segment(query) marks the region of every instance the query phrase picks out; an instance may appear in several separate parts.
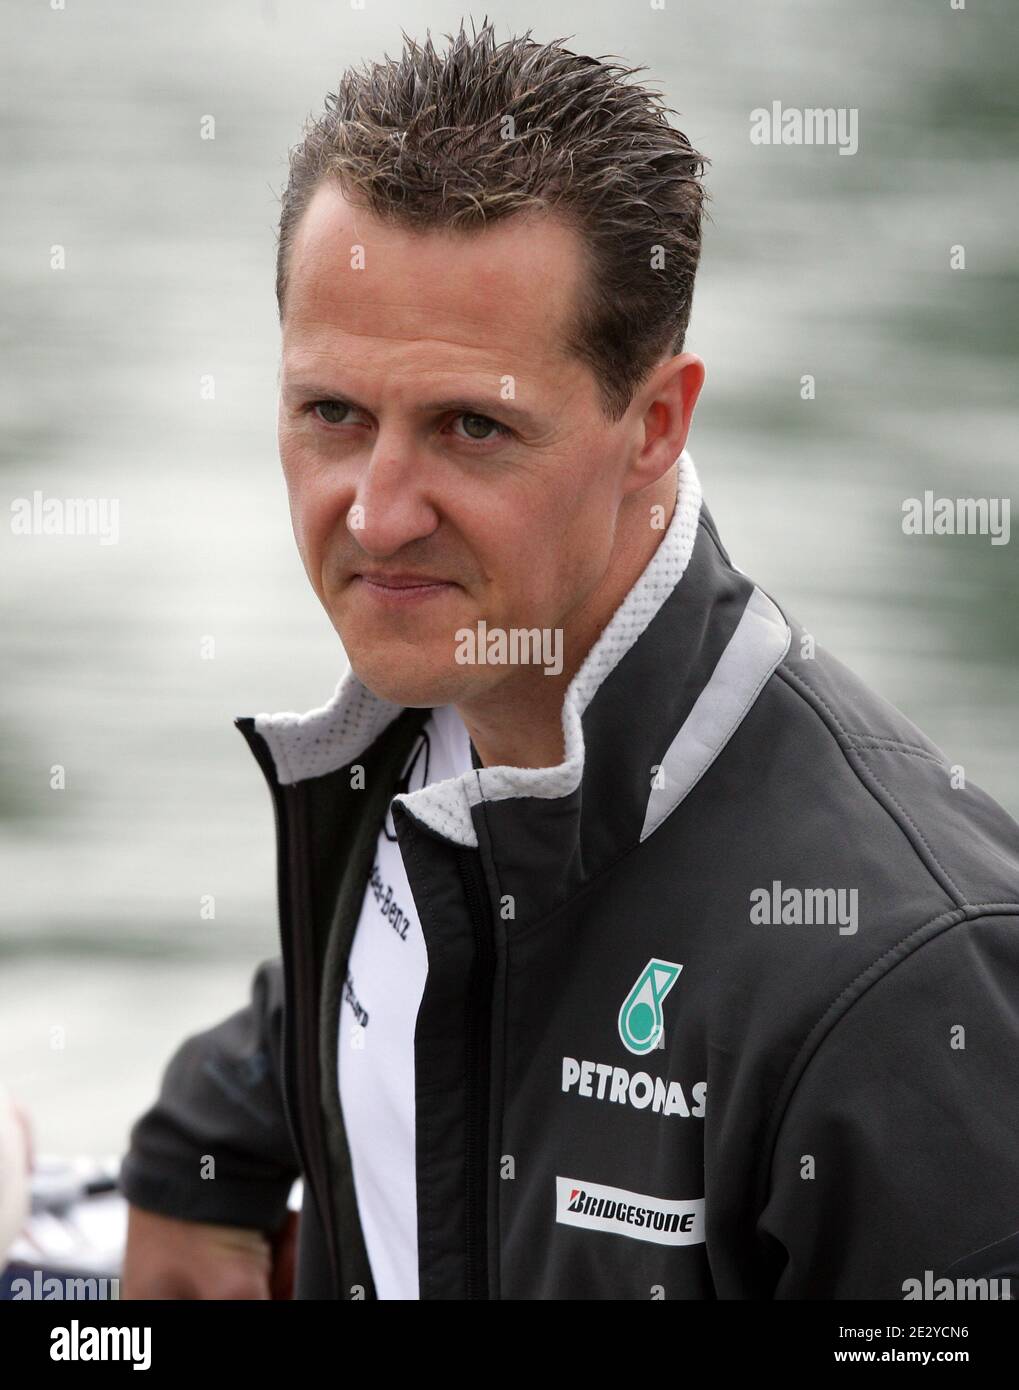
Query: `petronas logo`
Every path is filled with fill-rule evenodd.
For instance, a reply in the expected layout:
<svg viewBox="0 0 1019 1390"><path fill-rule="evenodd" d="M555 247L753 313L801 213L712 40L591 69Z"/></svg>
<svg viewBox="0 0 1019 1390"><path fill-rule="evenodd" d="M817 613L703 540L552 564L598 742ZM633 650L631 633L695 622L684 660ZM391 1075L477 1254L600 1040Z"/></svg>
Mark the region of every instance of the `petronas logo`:
<svg viewBox="0 0 1019 1390"><path fill-rule="evenodd" d="M652 958L641 973L620 1010L618 1021L619 1033L624 1046L632 1053L640 1055L645 1054L657 1046L663 1030L662 1003L675 983L683 967L679 964Z"/></svg>

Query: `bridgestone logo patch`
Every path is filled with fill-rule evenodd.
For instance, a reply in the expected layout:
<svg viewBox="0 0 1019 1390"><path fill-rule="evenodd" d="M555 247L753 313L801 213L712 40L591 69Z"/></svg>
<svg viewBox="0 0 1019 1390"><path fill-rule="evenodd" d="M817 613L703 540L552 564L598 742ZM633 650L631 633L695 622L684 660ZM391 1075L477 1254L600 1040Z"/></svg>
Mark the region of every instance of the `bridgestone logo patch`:
<svg viewBox="0 0 1019 1390"><path fill-rule="evenodd" d="M688 1200L665 1200L621 1189L556 1175L556 1222L620 1235L664 1245L685 1245L704 1243L704 1198Z"/></svg>

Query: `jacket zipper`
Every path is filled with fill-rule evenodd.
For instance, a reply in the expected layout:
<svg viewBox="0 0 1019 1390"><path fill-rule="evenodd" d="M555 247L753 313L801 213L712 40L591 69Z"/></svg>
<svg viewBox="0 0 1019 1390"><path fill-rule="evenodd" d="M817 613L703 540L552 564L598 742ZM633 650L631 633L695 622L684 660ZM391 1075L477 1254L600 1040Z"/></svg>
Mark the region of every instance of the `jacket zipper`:
<svg viewBox="0 0 1019 1390"><path fill-rule="evenodd" d="M302 1170L312 1190L324 1230L334 1288L339 1298L340 1283L337 1236L329 1189L318 1098L319 1072L317 1039L318 995L314 980L314 967L309 955L310 935L307 925L308 887L303 808L297 804L297 789L291 789L289 802L296 814L289 816L283 789L279 786L270 754L249 718L234 721L247 739L269 785L274 811L277 842L280 931L284 983L283 1102ZM311 1086L303 1085L297 1065L297 1048L287 1044L299 1036L308 1064L303 1070L310 1073ZM297 1116L304 1117L314 1148L310 1152ZM297 1097L297 1114L291 1108L290 1097ZM295 934L292 927L296 918L302 929Z"/></svg>
<svg viewBox="0 0 1019 1390"><path fill-rule="evenodd" d="M491 1003L495 951L488 896L477 870L476 855L468 851L459 851L457 857L469 912L474 949L468 992L466 1053L466 1299L487 1301L489 1294L487 1245L488 1155L488 1129L490 1089Z"/></svg>

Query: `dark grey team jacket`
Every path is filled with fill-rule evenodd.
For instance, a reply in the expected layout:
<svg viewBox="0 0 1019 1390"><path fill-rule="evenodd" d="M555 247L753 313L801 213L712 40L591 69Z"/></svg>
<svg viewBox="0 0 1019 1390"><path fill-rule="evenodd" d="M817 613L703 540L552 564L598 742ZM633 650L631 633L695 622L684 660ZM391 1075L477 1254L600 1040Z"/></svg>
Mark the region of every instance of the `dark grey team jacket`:
<svg viewBox="0 0 1019 1390"><path fill-rule="evenodd" d="M338 1012L348 953L383 818L391 810L427 948L428 975L415 1032L418 1243L421 1299L902 1299L940 1279L1019 1280L1019 826L919 730L830 655L727 557L684 452L676 511L656 553L573 679L563 706L565 761L553 769L484 768L414 791L402 779L428 712L380 701L349 672L326 707L306 713L237 719L271 789L277 827L281 957L259 965L249 1006L184 1042L168 1063L155 1104L135 1122L118 1183L131 1203L169 1216L276 1230L296 1176L303 1176L296 1298L375 1298L337 1095Z"/></svg>

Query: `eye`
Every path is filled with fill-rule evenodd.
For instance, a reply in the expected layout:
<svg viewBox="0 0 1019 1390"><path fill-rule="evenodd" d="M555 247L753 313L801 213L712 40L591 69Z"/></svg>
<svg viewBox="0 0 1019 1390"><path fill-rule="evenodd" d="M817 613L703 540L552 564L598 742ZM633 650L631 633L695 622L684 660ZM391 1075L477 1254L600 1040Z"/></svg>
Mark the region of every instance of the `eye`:
<svg viewBox="0 0 1019 1390"><path fill-rule="evenodd" d="M475 433L473 428L480 426L483 431L494 431L495 436L509 436L511 432L508 427L484 415L465 412L461 412L456 418L465 422L466 436L458 436L470 438L476 442L484 442L488 439L494 437L492 433Z"/></svg>
<svg viewBox="0 0 1019 1390"><path fill-rule="evenodd" d="M464 422L465 433L457 433L457 438L482 443L497 437L508 437L513 434L510 428L482 414L461 411L455 418ZM338 426L351 422L350 413L358 409L338 399L323 399L308 402L304 408L326 425Z"/></svg>
<svg viewBox="0 0 1019 1390"><path fill-rule="evenodd" d="M343 415L352 408L341 400L321 400L310 402L308 408L322 419L324 423L337 425L344 423ZM323 412L335 411L342 418L331 418Z"/></svg>

